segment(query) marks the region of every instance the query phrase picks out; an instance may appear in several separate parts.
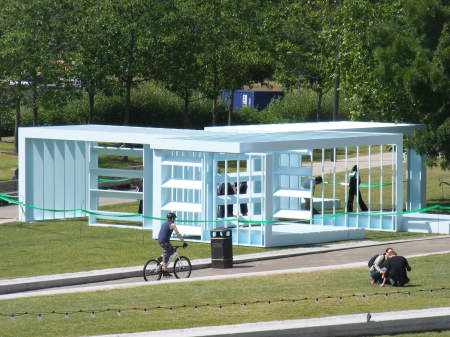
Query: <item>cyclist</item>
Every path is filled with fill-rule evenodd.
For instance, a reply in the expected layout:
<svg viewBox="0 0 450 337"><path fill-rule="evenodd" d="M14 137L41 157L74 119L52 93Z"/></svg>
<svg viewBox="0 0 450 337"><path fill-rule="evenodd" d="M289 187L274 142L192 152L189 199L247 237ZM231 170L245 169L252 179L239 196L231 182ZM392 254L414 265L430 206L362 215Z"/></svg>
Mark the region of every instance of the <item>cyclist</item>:
<svg viewBox="0 0 450 337"><path fill-rule="evenodd" d="M172 275L168 271L168 266L170 257L174 251L172 246L170 243L170 239L174 230L177 236L183 243L183 249L188 245L184 240L183 236L180 234L174 222L175 222L176 214L171 212L167 214L167 221L162 224L158 236L158 241L160 245L163 250L162 255L163 260L162 263L163 276L169 277Z"/></svg>

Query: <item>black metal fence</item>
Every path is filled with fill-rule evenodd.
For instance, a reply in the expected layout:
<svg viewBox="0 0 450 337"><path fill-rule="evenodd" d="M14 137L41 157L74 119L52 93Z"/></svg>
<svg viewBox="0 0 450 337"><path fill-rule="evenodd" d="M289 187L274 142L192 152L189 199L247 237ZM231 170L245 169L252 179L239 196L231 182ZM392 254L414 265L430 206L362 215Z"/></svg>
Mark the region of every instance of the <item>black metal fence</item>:
<svg viewBox="0 0 450 337"><path fill-rule="evenodd" d="M1 107L0 108L0 137L6 137L13 136L14 134L14 124L15 122L14 117L14 113L11 111L6 110Z"/></svg>

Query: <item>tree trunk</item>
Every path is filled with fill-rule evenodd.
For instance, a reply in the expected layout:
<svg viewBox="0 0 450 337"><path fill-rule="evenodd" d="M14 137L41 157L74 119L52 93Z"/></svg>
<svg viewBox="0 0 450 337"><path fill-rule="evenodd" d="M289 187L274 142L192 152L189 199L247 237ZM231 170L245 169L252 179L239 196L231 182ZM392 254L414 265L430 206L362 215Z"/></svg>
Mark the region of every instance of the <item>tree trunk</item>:
<svg viewBox="0 0 450 337"><path fill-rule="evenodd" d="M214 59L212 66L213 74L212 91L213 95L212 100L212 126L216 126L216 115L217 105L218 89L219 91L218 87L218 75L217 64L215 60Z"/></svg>
<svg viewBox="0 0 450 337"><path fill-rule="evenodd" d="M94 81L90 80L87 88L89 105L88 114L88 124L91 124L93 121L94 112L95 104L95 85Z"/></svg>
<svg viewBox="0 0 450 337"><path fill-rule="evenodd" d="M233 111L234 93L235 90L231 90L230 97L230 102L228 112L228 119L227 124L230 125L231 125L232 115Z"/></svg>
<svg viewBox="0 0 450 337"><path fill-rule="evenodd" d="M17 97L16 103L15 122L14 134L15 146L15 152L17 155L19 151L18 146L18 127L20 126L21 118L21 98L19 94Z"/></svg>
<svg viewBox="0 0 450 337"><path fill-rule="evenodd" d="M124 125L128 125L129 124L130 116L131 96L132 76L129 74L128 73L126 80L126 84L125 103L124 116L123 123Z"/></svg>
<svg viewBox="0 0 450 337"><path fill-rule="evenodd" d="M125 85L126 85L125 98L125 103L123 121L123 125L129 125L130 116L131 96L131 89L133 76L128 72ZM123 162L128 162L128 156L124 156L122 159ZM127 144L122 144L125 145Z"/></svg>
<svg viewBox="0 0 450 337"><path fill-rule="evenodd" d="M216 124L216 109L217 101L217 97L213 97L212 102L212 126L215 126Z"/></svg>
<svg viewBox="0 0 450 337"><path fill-rule="evenodd" d="M36 80L37 79L33 78L32 83L32 104L33 122L33 126L37 126L38 124L38 114L37 95L37 89Z"/></svg>
<svg viewBox="0 0 450 337"><path fill-rule="evenodd" d="M322 103L323 93L322 88L319 88L317 92L318 92L318 97L317 110L316 121L319 121L322 113Z"/></svg>
<svg viewBox="0 0 450 337"><path fill-rule="evenodd" d="M332 119L333 121L337 121L339 118L339 95L340 77L338 73L335 78L334 85L334 91L333 110L333 114Z"/></svg>
<svg viewBox="0 0 450 337"><path fill-rule="evenodd" d="M190 94L186 92L183 98L184 102L184 109L183 120L183 124L184 128L189 128L191 125L191 120L189 114L189 106Z"/></svg>

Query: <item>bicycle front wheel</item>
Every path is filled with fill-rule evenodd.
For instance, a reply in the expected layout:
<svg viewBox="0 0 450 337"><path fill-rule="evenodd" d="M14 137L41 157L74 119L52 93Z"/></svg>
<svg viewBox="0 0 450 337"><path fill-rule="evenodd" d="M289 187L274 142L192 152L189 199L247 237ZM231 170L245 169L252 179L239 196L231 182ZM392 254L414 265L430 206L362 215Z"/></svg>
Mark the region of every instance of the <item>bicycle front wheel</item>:
<svg viewBox="0 0 450 337"><path fill-rule="evenodd" d="M184 256L180 256L174 263L174 267L173 272L176 278L188 278L190 277L192 268L190 260L186 257Z"/></svg>
<svg viewBox="0 0 450 337"><path fill-rule="evenodd" d="M157 260L153 259L150 259L145 265L143 271L143 276L146 282L147 281L153 281L160 280L162 275L162 268L160 264Z"/></svg>

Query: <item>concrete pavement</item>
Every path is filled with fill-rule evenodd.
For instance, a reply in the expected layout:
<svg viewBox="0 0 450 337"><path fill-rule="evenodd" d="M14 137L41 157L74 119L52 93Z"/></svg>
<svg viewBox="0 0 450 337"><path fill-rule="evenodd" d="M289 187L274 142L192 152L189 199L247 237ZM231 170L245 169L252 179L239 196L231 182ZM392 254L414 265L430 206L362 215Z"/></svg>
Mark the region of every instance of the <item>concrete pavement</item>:
<svg viewBox="0 0 450 337"><path fill-rule="evenodd" d="M389 312L371 313L368 320L368 313L293 320L275 321L216 326L203 327L186 329L176 329L96 336L97 337L171 337L175 336L192 337L220 336L247 337L332 337L372 336L379 335L387 335L412 332L439 331L450 329L450 307L430 308L417 310L395 311Z"/></svg>
<svg viewBox="0 0 450 337"><path fill-rule="evenodd" d="M4 206L0 207L0 224L18 221L17 219L18 213L18 206L16 205L10 205L8 206Z"/></svg>

